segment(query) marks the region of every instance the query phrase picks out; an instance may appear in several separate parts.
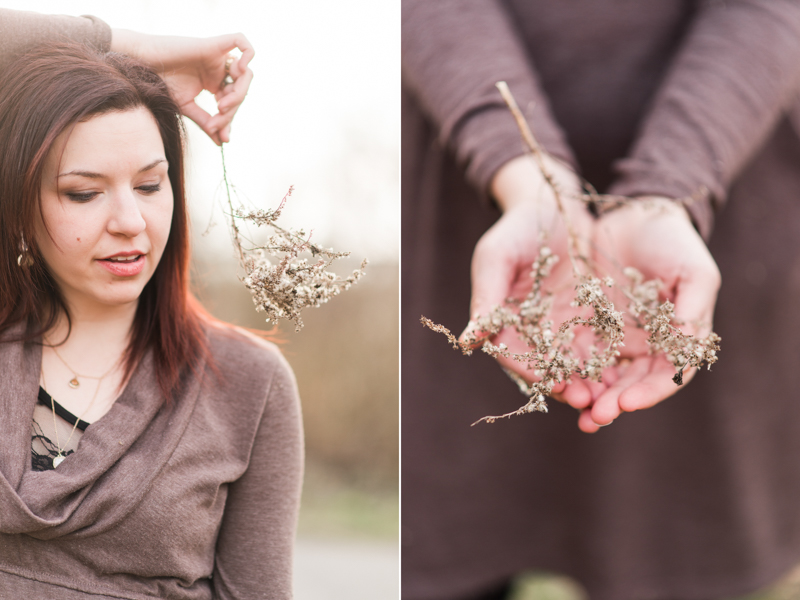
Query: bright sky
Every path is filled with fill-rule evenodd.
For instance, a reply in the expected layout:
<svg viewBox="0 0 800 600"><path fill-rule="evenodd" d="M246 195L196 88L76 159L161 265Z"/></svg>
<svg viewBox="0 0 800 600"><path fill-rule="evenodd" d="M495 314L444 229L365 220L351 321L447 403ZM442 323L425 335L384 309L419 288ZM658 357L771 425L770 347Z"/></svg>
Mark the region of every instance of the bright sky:
<svg viewBox="0 0 800 600"><path fill-rule="evenodd" d="M159 34L206 36L242 31L256 48L256 57L251 64L255 77L247 99L234 120L231 143L226 146L226 161L230 178L242 195L261 208L275 207L291 184L296 188L281 223L313 230L316 241L374 262L398 261L399 249L400 2L392 0L290 0L242 0L234 3L215 0L128 0L122 3L105 0L4 0L4 8L73 15L94 14L112 26ZM219 195L222 172L218 148L192 125L190 129L189 186L195 229L204 230L211 219L217 223L209 235L195 241L195 252L204 258L217 257L228 262L231 250L219 205L210 211Z"/></svg>

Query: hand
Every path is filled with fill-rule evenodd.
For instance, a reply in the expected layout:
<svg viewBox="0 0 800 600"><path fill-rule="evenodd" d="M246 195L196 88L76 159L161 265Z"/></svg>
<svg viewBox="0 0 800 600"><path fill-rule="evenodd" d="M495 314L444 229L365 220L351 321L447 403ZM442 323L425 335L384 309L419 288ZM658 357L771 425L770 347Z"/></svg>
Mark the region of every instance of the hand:
<svg viewBox="0 0 800 600"><path fill-rule="evenodd" d="M209 38L197 38L149 35L122 29L113 29L111 50L135 56L158 71L169 87L183 114L195 122L218 145L229 142L232 119L246 95L254 73L247 67L254 54L254 49L243 34L232 34ZM212 116L195 103L195 98L204 89L213 93L217 101L218 113ZM234 59L230 67L230 73L233 83L223 86L223 81L226 76L225 67L229 52L237 47L242 53L238 59Z"/></svg>
<svg viewBox="0 0 800 600"><path fill-rule="evenodd" d="M625 281L619 267L633 266L648 279L658 278L664 283L663 296L675 304L676 324L687 334L703 336L709 334L721 279L719 271L705 244L693 226L685 209L673 201L665 198L639 199L601 217L595 226L594 245L598 264L618 282ZM620 413L652 407L681 389L671 380L676 369L663 355L649 355L644 331L626 322L625 344L622 348L622 365L603 372L608 388L596 397L590 409L584 410L579 420L579 426L583 431L592 432L616 419ZM612 299L618 309L624 311L628 302L620 294ZM695 374L696 369L687 369L682 376L687 383Z"/></svg>
<svg viewBox="0 0 800 600"><path fill-rule="evenodd" d="M532 287L531 268L543 244L541 234L549 236L544 242L560 259L545 282L548 289L554 292L554 303L551 318L557 325L575 315L575 309L569 305L574 298L575 281L567 251L568 237L564 221L558 213L556 202L538 167L530 156L522 156L506 163L495 176L491 185L491 191L503 213L499 220L482 236L475 248L472 260L472 291L470 313L472 319L488 314L495 306L503 305L506 298L524 298ZM575 196L580 190L579 180L572 170L548 157L545 164L558 182L572 227L583 244L579 251L587 253L593 219L580 201L566 196ZM573 377L570 385L560 384L554 388L554 397L580 409L586 408L591 402L593 394L598 395L603 385ZM523 353L530 350L513 329L505 329L494 337L493 344L504 343L513 353ZM530 383L535 380L527 365L500 357L498 361L506 368L520 375ZM593 332L578 326L574 346L588 348L594 341ZM461 338L475 327L471 321Z"/></svg>

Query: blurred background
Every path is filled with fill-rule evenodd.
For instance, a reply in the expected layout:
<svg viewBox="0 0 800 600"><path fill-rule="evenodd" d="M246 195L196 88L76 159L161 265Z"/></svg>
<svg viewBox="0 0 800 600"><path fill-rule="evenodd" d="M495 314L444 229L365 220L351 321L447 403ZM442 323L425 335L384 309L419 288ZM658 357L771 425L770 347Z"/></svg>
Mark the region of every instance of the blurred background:
<svg viewBox="0 0 800 600"><path fill-rule="evenodd" d="M515 582L511 594L511 600L589 600L588 596L581 586L570 578L550 574L538 573L531 573L520 576ZM779 581L768 588L753 594L736 598L728 598L724 600L800 600L800 568L795 569Z"/></svg>
<svg viewBox="0 0 800 600"><path fill-rule="evenodd" d="M345 276L368 257L367 275L351 290L303 316L306 326L299 334L284 324L273 333L297 375L303 405L307 459L295 572L297 600L397 598L399 592L398 520L399 116L400 3L365 0L269 2L249 0L226 4L218 0L130 0L124 3L99 0L5 0L4 8L59 14L98 16L111 26L151 33L202 37L242 31L257 50L251 67L256 74L246 101L237 114L225 155L228 176L242 202L259 209L275 208L291 185L295 190L278 223L313 231L312 240L339 251L351 251L351 257L335 262L331 270ZM190 121L187 176L193 224L194 280L198 296L216 317L247 327L270 330L242 284L221 205L223 198L221 151ZM214 113L211 96L198 102Z"/></svg>

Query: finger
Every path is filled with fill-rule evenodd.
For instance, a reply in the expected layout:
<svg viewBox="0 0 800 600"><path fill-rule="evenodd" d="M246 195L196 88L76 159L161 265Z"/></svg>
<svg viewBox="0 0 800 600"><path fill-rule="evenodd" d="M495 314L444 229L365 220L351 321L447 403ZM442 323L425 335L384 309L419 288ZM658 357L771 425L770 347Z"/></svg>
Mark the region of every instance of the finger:
<svg viewBox="0 0 800 600"><path fill-rule="evenodd" d="M591 394L593 402L597 400L613 383L616 379L612 381L608 381L608 376L605 371L603 375L603 380L599 382L590 380L585 381L588 388Z"/></svg>
<svg viewBox="0 0 800 600"><path fill-rule="evenodd" d="M496 247L492 241L486 242L482 240L477 244L472 261L472 287L470 303L470 321L459 339L463 341L467 334L472 333L479 337L482 332L476 322L477 318L489 314L495 307L503 304L509 293L517 273L517 266L512 258Z"/></svg>
<svg viewBox="0 0 800 600"><path fill-rule="evenodd" d="M237 33L233 35L232 46L225 52L228 52L234 48L238 48L242 53L241 57L231 65L231 72L234 77L245 72L250 62L255 57L255 51L252 45L243 33Z"/></svg>
<svg viewBox="0 0 800 600"><path fill-rule="evenodd" d="M590 409L585 409L580 412L578 422L578 426L580 430L586 433L593 433L597 432L601 428L591 419L591 413Z"/></svg>
<svg viewBox="0 0 800 600"><path fill-rule="evenodd" d="M217 130L214 126L212 116L193 101L192 101L181 106L182 113L194 122L219 146L221 143Z"/></svg>
<svg viewBox="0 0 800 600"><path fill-rule="evenodd" d="M605 425L614 421L620 415L619 397L623 392L646 376L650 369L651 357L646 356L634 359L621 377L594 401L591 411L591 418L597 425Z"/></svg>
<svg viewBox="0 0 800 600"><path fill-rule="evenodd" d="M632 363L632 358L628 357L618 357L616 364L603 370L602 375L602 388L599 393L601 393L605 391L616 383L626 372Z"/></svg>
<svg viewBox="0 0 800 600"><path fill-rule="evenodd" d="M580 380L575 381L573 376L573 381L565 387L561 395L564 402L577 409L584 409L590 405L592 401L592 393L586 381Z"/></svg>
<svg viewBox="0 0 800 600"><path fill-rule="evenodd" d="M210 131L221 132L227 129L229 134L232 121L236 111L236 109L234 109L227 114L219 113L212 116L207 125Z"/></svg>
<svg viewBox="0 0 800 600"><path fill-rule="evenodd" d="M244 100L247 94L254 75L252 71L247 69L244 73L234 78L234 82L225 87L225 93L218 103L218 110L222 113L226 113L237 108Z"/></svg>
<svg viewBox="0 0 800 600"><path fill-rule="evenodd" d="M222 143L229 143L230 139L231 125L229 124L223 129L219 132L219 137Z"/></svg>
<svg viewBox="0 0 800 600"><path fill-rule="evenodd" d="M628 412L649 408L677 393L683 386L676 385L672 378L675 372L674 368L669 362L662 358L653 360L653 366L647 376L636 382L620 394L618 401L619 406L623 411ZM697 369L689 368L684 371L683 378L685 386L694 376Z"/></svg>
<svg viewBox="0 0 800 600"><path fill-rule="evenodd" d="M717 270L709 268L710 269L695 270L690 277L681 278L677 284L674 304L676 320L681 323L680 328L686 335L696 335L699 329L698 325L703 324L703 328L710 327L719 288L719 275Z"/></svg>
<svg viewBox="0 0 800 600"><path fill-rule="evenodd" d="M218 36L212 39L216 42L217 54L226 55L233 50L238 48L242 53L240 57L231 64L231 75L242 73L255 55L254 47L243 33L236 33Z"/></svg>
<svg viewBox="0 0 800 600"><path fill-rule="evenodd" d="M252 80L252 72L248 70L245 74L232 84L225 87L228 88L236 88L232 92L226 95L218 104L218 108L219 112L213 116L209 128L212 130L221 132L220 136L225 143L230 140L224 138L230 135L230 126L238 108L244 100Z"/></svg>

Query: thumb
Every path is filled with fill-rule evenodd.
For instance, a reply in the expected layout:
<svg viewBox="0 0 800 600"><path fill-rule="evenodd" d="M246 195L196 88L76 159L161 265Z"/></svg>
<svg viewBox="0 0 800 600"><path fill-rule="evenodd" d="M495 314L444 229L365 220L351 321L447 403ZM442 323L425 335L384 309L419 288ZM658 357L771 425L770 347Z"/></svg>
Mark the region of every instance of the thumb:
<svg viewBox="0 0 800 600"><path fill-rule="evenodd" d="M681 278L677 284L674 305L675 316L679 326L684 334L697 336L706 334L711 326L720 283L719 273L714 264L713 268L707 268L695 269L689 276Z"/></svg>
<svg viewBox="0 0 800 600"><path fill-rule="evenodd" d="M488 315L496 307L502 305L508 296L517 274L517 267L516 262L512 257L492 249L492 247L479 242L474 253L472 263L472 285L470 305L470 320L459 339L464 342L470 333L479 339L488 337L488 332L482 329L476 322L479 317Z"/></svg>
<svg viewBox="0 0 800 600"><path fill-rule="evenodd" d="M221 143L219 138L218 131L211 128L213 125L212 116L192 100L181 106L181 112L187 117L193 121L218 145Z"/></svg>

